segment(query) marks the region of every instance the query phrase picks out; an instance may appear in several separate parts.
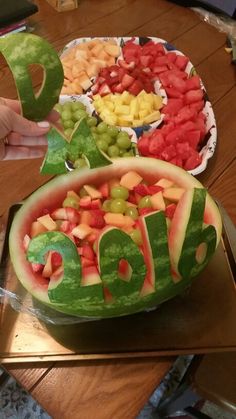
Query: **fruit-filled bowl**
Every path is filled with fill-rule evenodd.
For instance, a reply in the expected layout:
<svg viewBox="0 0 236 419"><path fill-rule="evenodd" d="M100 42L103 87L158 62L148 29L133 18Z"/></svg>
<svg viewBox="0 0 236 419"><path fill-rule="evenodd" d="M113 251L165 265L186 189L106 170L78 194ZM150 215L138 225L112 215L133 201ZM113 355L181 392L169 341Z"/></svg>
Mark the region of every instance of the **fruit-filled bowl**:
<svg viewBox="0 0 236 419"><path fill-rule="evenodd" d="M110 165L93 169L86 168L56 177L31 195L18 212L11 227L9 244L11 260L17 276L23 285L34 297L50 307L67 314L91 318L102 318L126 315L152 308L181 293L191 285L193 278L202 271L215 251L221 237L221 219L217 206L204 188L195 178L177 166L156 159L131 157L116 159Z"/></svg>
<svg viewBox="0 0 236 419"><path fill-rule="evenodd" d="M161 159L182 167L193 175L197 175L206 169L208 159L214 154L217 136L216 125L213 110L202 81L196 72L190 60L173 46L160 38L124 37L117 38L82 38L76 39L67 44L61 55L65 78L62 93L68 95L81 94L87 96L90 100L92 114L109 125L114 125L120 128L128 127L135 132L137 139L137 151L139 155Z"/></svg>

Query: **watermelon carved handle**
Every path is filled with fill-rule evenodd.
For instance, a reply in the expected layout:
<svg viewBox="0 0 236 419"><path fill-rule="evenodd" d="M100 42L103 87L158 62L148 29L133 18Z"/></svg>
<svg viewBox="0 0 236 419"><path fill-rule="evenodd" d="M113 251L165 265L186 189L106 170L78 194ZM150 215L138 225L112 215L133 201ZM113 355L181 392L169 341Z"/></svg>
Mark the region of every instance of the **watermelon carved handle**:
<svg viewBox="0 0 236 419"><path fill-rule="evenodd" d="M165 216L163 211L158 211L144 216L140 218L141 224L140 222L144 244L144 253L147 266L148 266L149 282L155 278L155 283L152 284L155 291L160 290L165 287L173 285L173 279L171 275L171 267L169 253L167 234L167 225Z"/></svg>
<svg viewBox="0 0 236 419"><path fill-rule="evenodd" d="M90 297L91 298L98 303L104 301L102 288L101 284L90 285L85 287L81 286L81 267L80 258L78 254L76 246L74 244L67 236L60 232L46 232L34 237L31 241L27 253L28 260L32 263L39 263L44 264L45 262L44 257L47 252L53 250L58 252L61 254L63 261L64 273L62 278L58 281L49 283L48 291L48 295L51 302L64 305L73 301L77 301L81 303L84 301L89 302Z"/></svg>
<svg viewBox="0 0 236 419"><path fill-rule="evenodd" d="M43 120L58 101L64 78L63 68L57 53L47 41L33 34L22 33L20 34L13 34L0 40L0 50L7 62L12 72L15 82L22 108L22 113L27 119L38 121ZM37 95L34 94L29 66L35 64L42 66L44 75L41 87Z"/></svg>

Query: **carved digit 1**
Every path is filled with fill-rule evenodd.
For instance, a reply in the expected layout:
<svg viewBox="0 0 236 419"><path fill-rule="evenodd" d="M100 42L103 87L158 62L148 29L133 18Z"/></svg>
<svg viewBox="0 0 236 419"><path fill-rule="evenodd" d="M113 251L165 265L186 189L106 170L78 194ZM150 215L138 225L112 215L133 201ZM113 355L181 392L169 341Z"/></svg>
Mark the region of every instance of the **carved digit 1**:
<svg viewBox="0 0 236 419"><path fill-rule="evenodd" d="M49 299L53 303L63 305L78 303L78 306L84 302L89 303L90 299L95 303L104 302L102 284L97 284L85 286L81 286L81 267L80 258L78 254L76 246L74 244L67 236L60 232L52 231L50 232L43 233L31 239L27 254L28 260L32 263L38 263L45 264L44 256L47 251L55 251L61 254L63 261L64 274L61 280L49 283L48 292Z"/></svg>
<svg viewBox="0 0 236 419"><path fill-rule="evenodd" d="M142 285L143 284L146 272L146 268L143 256L138 247L133 241L128 234L116 228L109 228L100 237L98 244L99 253L98 254L101 276L104 286L108 288L116 300L123 297L125 306L126 297L130 304L131 299L135 299L139 296ZM119 261L123 259L127 260L131 267L132 271L130 280L127 282L119 278L118 271Z"/></svg>
<svg viewBox="0 0 236 419"><path fill-rule="evenodd" d="M162 210L154 213L148 214L140 218L142 231L145 259L148 270L148 281L152 284L154 292L159 291L169 285L173 285L173 280L171 274L171 269L167 236L167 228L166 219Z"/></svg>
<svg viewBox="0 0 236 419"><path fill-rule="evenodd" d="M12 72L21 104L22 108L22 113L27 119L38 121L43 120L58 101L64 78L63 68L57 53L47 41L35 35L26 33L13 34L4 38L0 39L0 50L7 62ZM34 94L31 77L29 70L29 65L36 64L42 66L44 73L42 85L37 95Z"/></svg>

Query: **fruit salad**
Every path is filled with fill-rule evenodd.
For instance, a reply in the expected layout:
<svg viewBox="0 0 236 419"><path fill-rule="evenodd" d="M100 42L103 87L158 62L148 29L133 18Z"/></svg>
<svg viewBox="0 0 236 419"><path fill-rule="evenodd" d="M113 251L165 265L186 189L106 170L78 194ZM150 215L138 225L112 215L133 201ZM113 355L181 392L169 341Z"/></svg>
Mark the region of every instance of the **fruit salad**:
<svg viewBox="0 0 236 419"><path fill-rule="evenodd" d="M110 126L129 127L134 130L138 139L138 154L168 161L189 171L195 175L205 169L209 157L213 154L216 142L216 127L213 113L200 78L196 73L188 58L163 40L155 38L128 38L92 39L86 38L74 41L67 46L61 58L65 75L64 83L72 90L61 90L65 94L79 94L77 89L73 90L79 76L84 77L84 70L93 68L93 59L97 60L96 69L92 74L87 76L89 80L79 92L89 98L98 118ZM113 58L106 56L107 60L104 59L105 42L110 42L113 49ZM88 57L90 61L85 62L81 55ZM80 60L82 67L78 67Z"/></svg>
<svg viewBox="0 0 236 419"><path fill-rule="evenodd" d="M17 214L10 235L10 252L14 267L20 280L30 293L43 302L63 312L80 315L109 317L111 315L129 314L157 304L179 293L189 285L192 277L196 276L206 265L213 254L220 239L221 229L220 216L216 206L200 183L183 170L167 163L148 158L134 158L117 159L109 166L93 169L85 169L57 177L34 193Z"/></svg>

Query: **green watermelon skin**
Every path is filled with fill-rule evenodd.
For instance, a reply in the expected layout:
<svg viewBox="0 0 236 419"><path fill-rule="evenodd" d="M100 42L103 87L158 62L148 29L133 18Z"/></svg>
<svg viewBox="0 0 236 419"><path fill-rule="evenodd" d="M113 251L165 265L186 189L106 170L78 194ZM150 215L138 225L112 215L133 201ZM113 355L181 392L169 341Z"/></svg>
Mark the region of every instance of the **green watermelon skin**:
<svg viewBox="0 0 236 419"><path fill-rule="evenodd" d="M51 302L48 293L48 281L39 275L32 272L31 265L27 260L23 244L24 235L29 234L31 223L40 216L45 208L50 212L60 206L68 190L77 190L85 184L99 185L108 179L120 177L131 170L136 171L151 185L161 178L174 180L175 184L185 189L187 195L192 193L193 188L204 189L202 185L193 177L183 170L168 163L149 158L121 158L114 160L112 165L94 169L83 169L59 176L50 181L35 192L27 199L16 215L11 228L9 240L10 256L17 276L23 285L34 297L50 307L67 314L85 317L103 318L130 314L154 307L179 294L189 287L192 281L191 277L180 276L171 282L169 275L165 276L166 266L155 261L155 275L162 275L165 280L161 282L155 281L158 285L151 294L144 294L137 296L136 292L125 295L119 295L116 301L104 301L100 303L91 300L86 303L78 298L73 299L65 304L61 294L61 301ZM205 203L204 221L210 222L216 238L215 248L220 240L222 227L220 214L216 205L212 198L206 192ZM182 242L184 242L185 233L178 230L178 226L185 217L184 208L177 213L169 242L170 261L179 264L181 253L173 240L175 233L183 236ZM156 245L151 246L153 253L158 249L166 249L168 243L161 241L161 234ZM153 229L154 216L145 217L144 230ZM150 233L150 237L152 241L152 234Z"/></svg>
<svg viewBox="0 0 236 419"><path fill-rule="evenodd" d="M4 38L0 39L0 50L7 62L12 72L21 104L23 116L31 120L40 121L44 119L58 101L64 78L64 74L62 65L58 55L51 45L47 41L36 35L27 33L10 34ZM44 71L44 75L41 88L37 94L34 94L30 72L28 67L32 64L36 64L41 66Z"/></svg>

